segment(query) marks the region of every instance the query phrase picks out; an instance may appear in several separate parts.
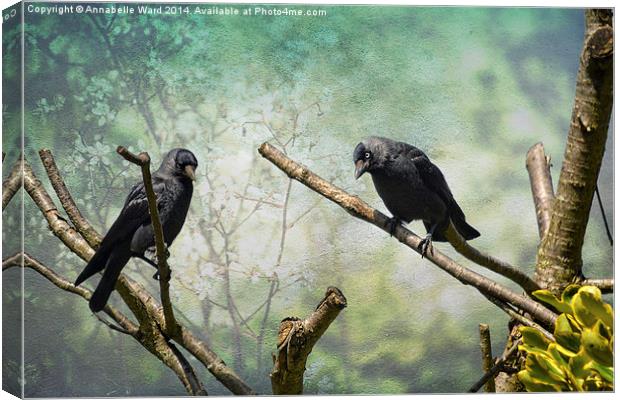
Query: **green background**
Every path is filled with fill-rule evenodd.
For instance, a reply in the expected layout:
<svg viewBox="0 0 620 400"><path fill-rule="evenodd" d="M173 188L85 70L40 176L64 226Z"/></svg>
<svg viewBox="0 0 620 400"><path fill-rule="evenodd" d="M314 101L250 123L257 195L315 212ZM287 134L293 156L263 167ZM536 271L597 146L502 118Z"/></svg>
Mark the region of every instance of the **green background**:
<svg viewBox="0 0 620 400"><path fill-rule="evenodd" d="M362 222L295 182L289 189L287 177L255 152L260 142L286 143L288 155L385 212L368 176L355 182L351 152L362 138L375 134L409 142L424 150L443 171L469 222L483 234L471 244L532 273L539 239L524 158L528 147L541 140L553 161L552 175L557 184L571 112L584 26L583 10L533 8L433 8L390 6L294 6L298 9L324 9L326 17L86 15L25 15L25 151L39 177L46 178L35 151L50 147L68 186L84 215L102 234L113 222L131 185L140 179L139 170L115 154L117 144L148 151L156 164L171 147L188 147L198 156L199 168L192 206L183 231L171 248L173 301L180 318L259 393L271 393L268 375L280 319L289 316L303 317L312 311L329 285L340 287L350 303L316 346L307 364L305 393L382 393L465 392L481 375L478 322L490 323L494 353L501 354L507 333L508 317L472 288L464 286L375 227ZM25 271L25 396L78 396L185 395L176 376L130 338L107 328L91 315L86 302L56 288L30 270ZM26 250L73 282L85 264L51 235L40 212L25 198ZM19 78L19 28L14 24L4 24L4 148L11 163L19 151L19 99L11 89ZM10 321L17 321L19 270L4 272L4 389L16 381L18 336L10 335ZM593 207L583 251L585 276L611 277L613 260L598 207ZM612 215L612 133L598 182L610 219ZM133 260L124 271L157 294L150 266ZM193 362L210 395L228 393L203 367ZM18 245L18 234L4 229L5 256ZM17 200L3 215L5 226L16 226ZM435 246L470 267L445 243ZM423 234L422 224L414 221L409 228ZM110 302L120 306L120 297L114 293ZM93 289L97 277L84 284Z"/></svg>

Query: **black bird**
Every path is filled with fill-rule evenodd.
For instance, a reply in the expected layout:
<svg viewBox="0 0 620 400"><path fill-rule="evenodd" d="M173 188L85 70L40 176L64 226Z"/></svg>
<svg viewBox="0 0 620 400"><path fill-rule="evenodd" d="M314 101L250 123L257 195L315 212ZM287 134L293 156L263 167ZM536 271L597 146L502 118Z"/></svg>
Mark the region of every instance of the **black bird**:
<svg viewBox="0 0 620 400"><path fill-rule="evenodd" d="M155 242L144 184L141 182L133 186L119 215L103 239L99 248L75 281L76 286L98 272L104 270L103 276L88 304L93 312L101 311L107 302L121 271L131 257L137 257L156 267L156 263L145 256L146 251L153 253ZM158 209L166 245L170 246L181 230L189 208L193 190L193 182L198 161L190 150L176 148L166 154L159 169L152 176L153 187L157 200Z"/></svg>
<svg viewBox="0 0 620 400"><path fill-rule="evenodd" d="M423 258L430 247L432 253L432 241L447 242L444 233L451 221L458 232L467 240L477 238L481 234L466 222L464 214L454 198L442 173L421 150L409 144L381 137L371 137L356 146L353 155L355 166L355 178L357 179L366 172L371 174L375 188L393 217L390 221L390 231L393 235L396 226L403 221L408 223L414 220L422 220L427 231L427 235L420 245Z"/></svg>

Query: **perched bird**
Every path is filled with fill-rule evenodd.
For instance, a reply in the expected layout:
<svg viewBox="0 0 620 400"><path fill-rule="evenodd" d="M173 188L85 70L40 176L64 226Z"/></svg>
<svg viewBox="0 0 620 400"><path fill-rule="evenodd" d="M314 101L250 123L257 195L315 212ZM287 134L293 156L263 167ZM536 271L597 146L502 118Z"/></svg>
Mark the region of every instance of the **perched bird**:
<svg viewBox="0 0 620 400"><path fill-rule="evenodd" d="M103 269L103 275L88 304L94 313L102 310L107 302L121 271L131 257L138 257L156 268L156 263L145 256L145 252L154 253L155 241L144 183L141 182L133 186L119 215L103 239L99 248L75 281L76 286ZM192 196L197 160L190 150L176 148L167 153L160 167L152 176L153 187L156 197L165 243L169 247L181 230L187 214Z"/></svg>
<svg viewBox="0 0 620 400"><path fill-rule="evenodd" d="M432 253L432 241L447 242L444 233L451 221L458 232L467 240L477 238L481 234L466 222L464 214L454 198L442 173L421 150L409 144L381 137L371 137L356 146L353 155L355 166L355 178L358 179L366 172L370 173L376 190L393 217L390 221L390 231L393 235L397 225L403 221L408 223L414 220L422 220L428 233L419 246L423 257L429 248Z"/></svg>

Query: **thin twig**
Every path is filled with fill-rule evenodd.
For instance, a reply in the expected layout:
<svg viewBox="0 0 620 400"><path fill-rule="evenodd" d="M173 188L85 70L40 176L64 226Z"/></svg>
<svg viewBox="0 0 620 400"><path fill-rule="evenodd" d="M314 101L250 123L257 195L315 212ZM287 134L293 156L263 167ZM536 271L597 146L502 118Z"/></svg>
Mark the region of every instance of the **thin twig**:
<svg viewBox="0 0 620 400"><path fill-rule="evenodd" d="M607 220L606 215L604 208L599 191L598 185L596 185L595 190L596 195L600 209L607 235L611 246L613 246L613 239L611 231Z"/></svg>

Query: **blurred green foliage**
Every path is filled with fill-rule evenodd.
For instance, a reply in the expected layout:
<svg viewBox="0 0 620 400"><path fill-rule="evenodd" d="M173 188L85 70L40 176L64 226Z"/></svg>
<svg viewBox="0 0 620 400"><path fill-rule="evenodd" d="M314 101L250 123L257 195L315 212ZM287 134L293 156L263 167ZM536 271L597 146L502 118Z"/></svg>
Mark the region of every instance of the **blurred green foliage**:
<svg viewBox="0 0 620 400"><path fill-rule="evenodd" d="M528 147L541 140L554 161L553 176L557 182L570 116L583 29L583 10L532 8L436 8L381 6L320 6L327 10L327 17L209 17L198 15L26 15L25 58L25 152L39 177L45 178L36 153L42 147L50 148L80 210L102 234L115 218L131 185L140 179L140 172L114 154L120 143L135 151L148 150L155 163L171 147L185 146L195 152L200 163L193 202L184 230L171 248L172 288L177 315L260 393L270 393L269 374L279 321L289 315L306 316L329 285L340 287L350 303L317 345L308 363L306 393L382 393L463 392L482 374L477 342L478 322L490 323L495 353L505 342L507 317L471 288L465 287L378 230L352 218L317 195L296 184L258 156L255 148L267 139L326 178L385 210L369 180L354 181L351 152L361 138L376 133L420 146L440 166L469 221L483 234L474 245L533 273L538 236L524 158ZM57 289L31 271L25 271L25 322L26 396L184 395L176 376L131 339L109 330L90 314L85 302ZM37 208L25 201L26 249L71 281L85 265L50 234ZM585 275L601 278L612 274L612 258L598 209L594 206L584 249ZM20 99L6 96L3 145L11 163L19 150ZM18 29L4 34L4 79L14 84L20 66ZM598 181L605 204L612 204L612 153L610 145ZM156 294L158 288L145 264L133 261L125 272ZM229 393L202 368L196 367L210 394ZM12 311L21 303L17 294L4 290L3 304ZM5 285L20 285L18 271L4 272ZM18 244L17 236L3 232L4 247ZM6 347L17 346L17 339L5 334ZM462 261L449 247L439 244L441 250ZM423 225L414 222L410 228L419 233ZM3 370L9 381L15 368Z"/></svg>
<svg viewBox="0 0 620 400"><path fill-rule="evenodd" d="M555 297L550 291L540 290L533 293L535 297L561 312L555 324L554 336L555 341L551 341L538 330L530 327L520 327L523 343L518 349L527 353L525 368L517 374L519 378L529 392L566 391L613 391L614 374L613 361L613 344L614 340L613 325L614 314L611 305L604 302L599 289L592 286L569 285L563 292L560 298Z"/></svg>

